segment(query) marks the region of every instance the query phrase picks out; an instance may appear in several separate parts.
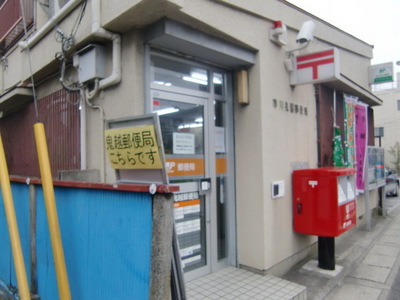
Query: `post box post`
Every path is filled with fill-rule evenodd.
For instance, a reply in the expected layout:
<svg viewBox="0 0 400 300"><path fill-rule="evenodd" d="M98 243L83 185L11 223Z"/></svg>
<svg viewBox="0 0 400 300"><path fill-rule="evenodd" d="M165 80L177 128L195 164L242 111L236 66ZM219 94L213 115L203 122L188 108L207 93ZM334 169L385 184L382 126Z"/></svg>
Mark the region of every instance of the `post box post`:
<svg viewBox="0 0 400 300"><path fill-rule="evenodd" d="M333 237L318 237L318 267L322 269L329 270L335 270L335 238Z"/></svg>

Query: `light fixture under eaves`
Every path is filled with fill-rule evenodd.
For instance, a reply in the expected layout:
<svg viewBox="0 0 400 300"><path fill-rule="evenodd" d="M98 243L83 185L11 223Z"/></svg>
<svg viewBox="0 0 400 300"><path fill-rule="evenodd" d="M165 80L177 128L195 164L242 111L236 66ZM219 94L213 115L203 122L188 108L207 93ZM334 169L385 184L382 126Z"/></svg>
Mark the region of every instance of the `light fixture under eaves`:
<svg viewBox="0 0 400 300"><path fill-rule="evenodd" d="M203 124L201 123L188 123L190 124L185 124L178 126L179 131L180 130L182 129L195 128L203 127Z"/></svg>
<svg viewBox="0 0 400 300"><path fill-rule="evenodd" d="M159 116L173 113L179 111L179 109L173 107L169 107L169 108L162 109L155 111Z"/></svg>
<svg viewBox="0 0 400 300"><path fill-rule="evenodd" d="M194 120L196 124L197 123L202 123L204 121L203 118L204 117L200 117L198 118L197 118Z"/></svg>
<svg viewBox="0 0 400 300"><path fill-rule="evenodd" d="M168 86L172 86L172 83L168 82L160 81L155 81L157 80L153 81L153 83L160 85L170 87Z"/></svg>
<svg viewBox="0 0 400 300"><path fill-rule="evenodd" d="M207 81L197 78L195 78L191 76L183 76L182 79L186 81L195 83L203 85L207 85L208 84Z"/></svg>

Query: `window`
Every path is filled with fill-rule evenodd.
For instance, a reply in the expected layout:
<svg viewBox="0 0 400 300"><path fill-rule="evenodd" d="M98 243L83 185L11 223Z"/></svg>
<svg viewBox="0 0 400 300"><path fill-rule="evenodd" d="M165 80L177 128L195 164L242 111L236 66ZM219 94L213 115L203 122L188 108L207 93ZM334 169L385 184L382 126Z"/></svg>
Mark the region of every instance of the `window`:
<svg viewBox="0 0 400 300"><path fill-rule="evenodd" d="M383 137L384 135L384 127L375 127L374 130L374 136L377 137Z"/></svg>
<svg viewBox="0 0 400 300"><path fill-rule="evenodd" d="M400 100L397 100L397 111L400 111Z"/></svg>

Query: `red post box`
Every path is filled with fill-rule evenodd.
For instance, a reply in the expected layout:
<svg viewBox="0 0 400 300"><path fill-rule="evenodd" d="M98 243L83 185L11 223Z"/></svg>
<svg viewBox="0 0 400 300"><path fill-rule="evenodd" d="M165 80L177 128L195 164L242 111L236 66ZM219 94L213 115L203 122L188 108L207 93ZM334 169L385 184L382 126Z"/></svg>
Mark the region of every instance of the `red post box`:
<svg viewBox="0 0 400 300"><path fill-rule="evenodd" d="M293 217L294 231L302 233L324 237L336 237L348 230L352 228L356 225L356 202L355 171L353 168L341 167L329 167L325 168L295 170L293 173Z"/></svg>

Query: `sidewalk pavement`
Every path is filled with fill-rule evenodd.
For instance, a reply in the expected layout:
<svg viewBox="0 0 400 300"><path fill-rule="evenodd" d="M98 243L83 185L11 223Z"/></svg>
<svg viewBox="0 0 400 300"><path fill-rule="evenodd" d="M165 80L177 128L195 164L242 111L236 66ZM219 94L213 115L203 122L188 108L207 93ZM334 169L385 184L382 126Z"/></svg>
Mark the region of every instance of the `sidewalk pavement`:
<svg viewBox="0 0 400 300"><path fill-rule="evenodd" d="M357 299L368 300L389 300L400 299L400 198L387 198L388 213L386 217L376 213L372 214L371 230L367 232L364 220L360 220L357 227L335 239L335 250L336 266L334 271L321 270L317 266L317 259L305 262L287 273L283 278L307 287L307 300L353 300Z"/></svg>

